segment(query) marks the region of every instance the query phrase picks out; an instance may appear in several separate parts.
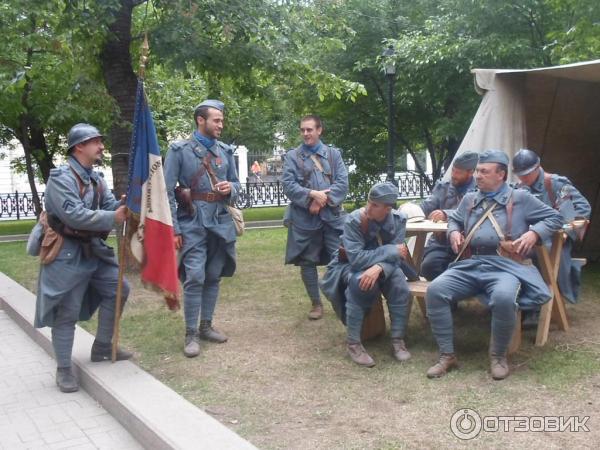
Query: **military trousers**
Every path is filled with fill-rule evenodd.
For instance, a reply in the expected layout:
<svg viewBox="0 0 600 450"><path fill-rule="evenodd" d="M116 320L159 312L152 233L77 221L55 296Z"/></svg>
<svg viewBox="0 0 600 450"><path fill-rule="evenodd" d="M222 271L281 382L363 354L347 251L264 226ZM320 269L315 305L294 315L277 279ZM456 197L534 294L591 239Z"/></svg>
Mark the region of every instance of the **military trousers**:
<svg viewBox="0 0 600 450"><path fill-rule="evenodd" d="M180 266L183 277L184 309L186 328L197 328L199 316L203 320L212 320L218 298L221 274L227 260L227 251L218 236L214 235L203 226L197 226L191 231L185 230L182 235L183 239L183 256Z"/></svg>
<svg viewBox="0 0 600 450"><path fill-rule="evenodd" d="M476 267L469 266L463 269L459 265L451 267L431 283L426 293L427 314L433 334L441 353L454 353L453 330L453 323L450 303L477 296L491 309L492 317L491 329L493 346L492 351L497 354L506 354L516 323L517 299L521 286L519 279L515 275L499 271L493 266L481 260Z"/></svg>
<svg viewBox="0 0 600 450"><path fill-rule="evenodd" d="M410 294L405 275L400 268L395 268L389 276L379 279L371 289L364 291L359 287L360 277L363 272L350 274L345 292L346 300L346 315L347 339L351 342L359 342L364 318L381 294L386 298L391 324L391 338L404 338L408 317Z"/></svg>
<svg viewBox="0 0 600 450"><path fill-rule="evenodd" d="M425 248L423 260L421 264L420 274L429 281L433 280L443 273L447 269L449 265L456 257L449 246L442 245L436 243L429 245Z"/></svg>
<svg viewBox="0 0 600 450"><path fill-rule="evenodd" d="M93 291L95 296L101 298L98 307L98 320L96 340L103 343L110 343L112 339L115 316L116 296L118 277L118 267L98 260L96 269L87 276L80 276L78 282L58 303L54 309L54 321L51 328L52 342L58 367L71 367L72 350L74 339L75 327L81 313L83 299L87 292ZM124 279L122 289L122 299L124 305L129 293L129 284Z"/></svg>

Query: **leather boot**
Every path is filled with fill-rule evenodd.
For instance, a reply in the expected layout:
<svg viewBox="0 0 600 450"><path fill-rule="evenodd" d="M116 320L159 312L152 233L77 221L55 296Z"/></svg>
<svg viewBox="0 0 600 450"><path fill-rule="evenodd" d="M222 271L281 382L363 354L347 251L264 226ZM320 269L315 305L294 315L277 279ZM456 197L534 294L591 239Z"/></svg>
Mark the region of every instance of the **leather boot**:
<svg viewBox="0 0 600 450"><path fill-rule="evenodd" d="M212 327L212 321L208 320L200 320L199 335L200 339L206 340L212 342L219 343L223 343L228 340L227 336L221 333Z"/></svg>
<svg viewBox="0 0 600 450"><path fill-rule="evenodd" d="M64 368L57 368L56 379L56 383L59 388L61 392L68 393L75 392L79 390L78 380L77 379L72 372L71 367L66 367Z"/></svg>
<svg viewBox="0 0 600 450"><path fill-rule="evenodd" d="M187 328L185 337L184 346L184 355L189 358L195 357L199 355L200 351L199 335L197 330L191 328Z"/></svg>
<svg viewBox="0 0 600 450"><path fill-rule="evenodd" d="M404 340L400 338L392 338L392 351L395 359L401 362L407 361L411 358L411 354L407 349Z"/></svg>
<svg viewBox="0 0 600 450"><path fill-rule="evenodd" d="M454 353L441 353L438 360L436 364L431 367L427 370L427 378L438 378L444 376L449 371L453 369L458 367L458 362L456 357Z"/></svg>
<svg viewBox="0 0 600 450"><path fill-rule="evenodd" d="M322 318L323 314L323 308L322 304L316 304L314 305L313 305L309 313L308 314L308 318L311 320L317 320Z"/></svg>
<svg viewBox="0 0 600 450"><path fill-rule="evenodd" d="M506 378L510 373L507 359L505 355L491 354L490 359L490 369L493 380L502 380Z"/></svg>
<svg viewBox="0 0 600 450"><path fill-rule="evenodd" d="M112 360L112 343L102 343L96 340L94 340L91 350L91 362L99 362L108 360ZM133 353L124 350L117 346L116 359L117 361L130 359L133 355Z"/></svg>
<svg viewBox="0 0 600 450"><path fill-rule="evenodd" d="M375 366L375 362L371 357L366 351L360 342L347 342L347 350L349 355L354 362L359 365L367 367L371 367Z"/></svg>

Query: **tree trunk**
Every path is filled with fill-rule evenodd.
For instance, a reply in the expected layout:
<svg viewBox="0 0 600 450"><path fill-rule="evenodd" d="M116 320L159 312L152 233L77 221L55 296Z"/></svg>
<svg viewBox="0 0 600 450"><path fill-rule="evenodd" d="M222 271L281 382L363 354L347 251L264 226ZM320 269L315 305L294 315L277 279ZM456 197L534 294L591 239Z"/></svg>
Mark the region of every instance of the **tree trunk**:
<svg viewBox="0 0 600 450"><path fill-rule="evenodd" d="M120 116L113 124L109 133L111 148L110 148L114 186L114 192L117 197L125 193L127 188L129 153L137 83L137 77L132 68L130 51L132 18L133 7L140 1L123 0L114 14L115 21L108 28L108 37L100 56L103 73L108 92L115 99L120 111Z"/></svg>
<svg viewBox="0 0 600 450"><path fill-rule="evenodd" d="M18 135L18 139L23 147L26 163L26 169L28 180L30 187L35 210L36 217L39 217L42 210L41 202L37 190L35 182L35 176L32 164L32 147L29 138L27 127L23 118L21 118L21 128Z"/></svg>

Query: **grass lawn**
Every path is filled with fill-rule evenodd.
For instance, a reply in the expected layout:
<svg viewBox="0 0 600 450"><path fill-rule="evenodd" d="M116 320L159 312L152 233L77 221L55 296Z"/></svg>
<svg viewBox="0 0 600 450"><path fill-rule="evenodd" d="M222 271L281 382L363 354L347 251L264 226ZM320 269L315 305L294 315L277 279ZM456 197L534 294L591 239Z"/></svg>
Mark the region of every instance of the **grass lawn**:
<svg viewBox="0 0 600 450"><path fill-rule="evenodd" d="M468 445L478 448L530 448L595 447L600 438L600 265L590 265L584 269L584 283L581 304L568 306L571 328L567 333L553 330L545 348L532 346L533 332L525 332L522 350L511 359L512 376L501 382L493 381L488 373L489 316L478 304L461 304L455 316L455 340L461 369L439 380L428 380L424 373L436 358L436 347L428 326L416 306L412 311L407 342L414 358L406 364L398 364L390 354L389 336L365 344L378 364L372 370L355 366L344 353L345 330L328 305L324 319L312 322L305 317L310 307L296 267L283 266L286 229L249 230L238 242L238 271L233 278L224 279L214 325L229 336L227 344L204 344L200 357L188 360L182 353L184 326L181 311L171 314L156 295L142 289L134 274L130 278L134 289L122 322L122 343L137 353L134 362L260 448L302 449L311 448L329 449L457 448L466 445L450 433L450 418L458 409L471 408L482 416L591 416L587 424L591 432L483 432ZM38 267L34 259L24 255L24 243L0 243L0 270L34 291Z"/></svg>
<svg viewBox="0 0 600 450"><path fill-rule="evenodd" d="M0 236L8 235L29 234L36 222L36 219L26 219L22 220L16 220L0 221Z"/></svg>

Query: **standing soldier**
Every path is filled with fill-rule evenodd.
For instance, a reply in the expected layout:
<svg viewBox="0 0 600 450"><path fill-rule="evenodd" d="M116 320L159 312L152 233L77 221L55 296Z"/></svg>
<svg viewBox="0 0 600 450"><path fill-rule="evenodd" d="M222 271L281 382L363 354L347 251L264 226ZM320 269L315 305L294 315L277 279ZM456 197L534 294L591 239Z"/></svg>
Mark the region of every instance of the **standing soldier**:
<svg viewBox="0 0 600 450"><path fill-rule="evenodd" d="M126 218L126 206L116 200L100 173L93 170L93 165L101 163L104 147L101 133L92 125L81 123L72 127L68 134L68 157L67 164L51 170L45 194L47 224L42 245L42 262L38 284L35 320L35 327L51 326L52 342L57 362L56 382L61 392L74 392L78 390L78 382L71 369L71 359L76 320L88 320L95 310L99 309L97 333L91 351L91 361L96 362L111 359L113 329L116 309L115 301L118 281L118 266L113 249L106 244L105 240L115 225L123 223ZM118 349L117 360L130 359L131 353ZM130 290L127 281L123 280L122 296L126 299ZM53 257L43 256L50 246Z"/></svg>
<svg viewBox="0 0 600 450"><path fill-rule="evenodd" d="M439 347L440 352L439 361L426 372L429 378L441 377L458 365L454 351L451 303L477 295L490 309L492 317L491 329L490 362L491 376L497 380L505 379L509 374L507 351L515 326L517 308L531 309L549 301L552 295L541 275L528 257L534 245L548 238L561 227L561 219L558 213L524 190L511 188L506 182L509 159L504 152L497 150L487 150L480 155L476 175L478 191L466 194L456 210L449 215L447 235L453 250L461 260L450 265L448 269L431 283L426 293L427 313L433 334Z"/></svg>
<svg viewBox="0 0 600 450"><path fill-rule="evenodd" d="M527 149L521 149L515 155L512 162L513 170L520 181L519 187L529 190L534 196L560 213L565 224L570 223L577 218L589 219L591 212L590 204L584 197L572 184L568 178L555 174L551 174L544 171L540 164L540 157L534 152ZM566 240L563 245L558 276L558 282L561 293L569 302L576 303L578 298L582 264L578 261L572 260L571 255L572 246L577 239L576 231L571 229ZM537 323L536 317L530 318L524 317L524 325ZM550 245L550 241L545 244Z"/></svg>
<svg viewBox="0 0 600 450"><path fill-rule="evenodd" d="M339 246L345 215L342 204L348 192L348 175L339 149L325 145L319 140L323 130L321 119L315 115L307 115L301 119L300 128L304 143L298 147L288 152L285 158L282 179L284 192L291 202L286 212L285 222L288 229L285 263L300 266L301 277L312 304L308 317L313 320L321 319L323 311L319 290L317 266L327 264L335 251Z"/></svg>
<svg viewBox="0 0 600 450"><path fill-rule="evenodd" d="M451 181L438 181L434 187L430 196L420 204L426 217L436 222L448 220L448 216L458 205L466 193L475 190L476 186L473 175L479 156L477 152L465 152L455 158L451 171ZM433 233L430 238L425 249L421 269L421 273L427 280L431 281L445 271L450 263L455 257L444 233Z"/></svg>
<svg viewBox="0 0 600 450"><path fill-rule="evenodd" d="M404 339L408 318L408 310L410 294L405 273L402 268L404 259L408 254L408 250L404 242L407 217L401 212L393 210L398 196L398 189L394 184L387 182L374 185L370 190L366 207L352 212L346 221L342 238L342 246L328 266L326 274L321 284L324 293L332 303L336 312L347 327L347 352L355 363L362 366L372 367L376 364L361 344L361 333L364 317L382 293L386 298L390 317L391 327L392 355L400 362L408 360L411 356L405 345Z"/></svg>
<svg viewBox="0 0 600 450"><path fill-rule="evenodd" d="M196 357L200 351L200 339L220 343L227 342L227 337L212 327L213 314L218 300L220 278L233 276L236 266L236 256L235 252L236 232L227 204L234 201L241 189L235 165L232 148L218 140L223 129L224 104L217 100L206 100L195 107L194 118L197 129L190 138L173 143L168 150L164 166L166 187L172 212L176 247L180 252L179 274L183 283L186 332L184 344L184 354L188 357Z"/></svg>

